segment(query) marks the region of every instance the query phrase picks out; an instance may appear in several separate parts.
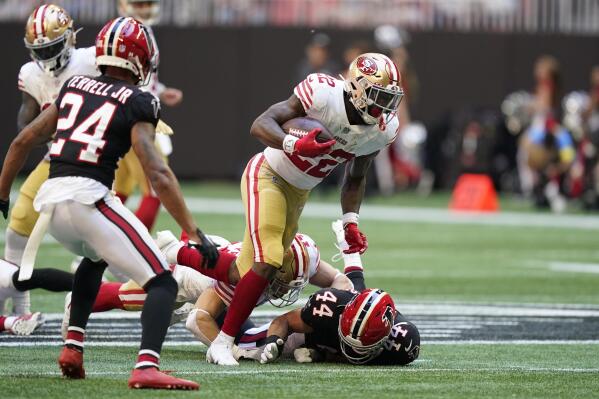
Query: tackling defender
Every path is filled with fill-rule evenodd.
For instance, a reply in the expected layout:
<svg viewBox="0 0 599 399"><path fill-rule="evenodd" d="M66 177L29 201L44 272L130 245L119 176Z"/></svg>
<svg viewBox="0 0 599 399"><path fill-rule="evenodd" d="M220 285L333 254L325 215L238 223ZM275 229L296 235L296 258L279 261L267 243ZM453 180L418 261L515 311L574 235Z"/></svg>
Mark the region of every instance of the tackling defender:
<svg viewBox="0 0 599 399"><path fill-rule="evenodd" d="M351 309L346 305L357 300L356 293L327 289L314 293L302 309L296 309L280 316L271 323L245 331L235 352L236 357L253 359L265 363L272 362L283 354L292 355L299 363L314 362L325 360L340 360L358 364L393 365L407 365L418 358L420 349L420 335L417 327L406 319L400 312L396 312L391 330L381 348L366 352L360 347L348 351L347 338L343 331L343 318L351 315ZM355 270L363 270L360 256L356 254L346 254L341 251L346 273L352 276L352 282L360 292L364 292L365 288L363 273L356 273ZM343 236L343 229L341 221L337 221L332 224L340 250L347 246ZM349 340L350 345L357 342Z"/></svg>
<svg viewBox="0 0 599 399"><path fill-rule="evenodd" d="M391 60L382 54L366 53L356 58L350 65L348 78L343 81L324 74L311 74L295 88L293 95L285 101L275 104L255 120L250 133L269 147L251 159L242 177L241 188L247 220L242 250L238 263L242 277L237 286L221 331L206 353L209 362L224 365L238 365L231 352L234 339L241 325L249 316L263 290L281 265L285 253L297 231L298 221L310 191L339 164L347 162L341 197L345 238L349 246L347 253L363 253L367 247L366 237L358 230L358 213L363 197L367 171L375 155L395 140L399 126L396 111L403 95L400 73ZM317 142L318 128L301 138L286 134L281 127L286 121L305 116L316 119L333 134L335 139L324 143Z"/></svg>
<svg viewBox="0 0 599 399"><path fill-rule="evenodd" d="M51 234L68 249L84 258L74 277L71 313L67 337L58 361L63 374L70 378L84 378L83 349L85 329L107 262L131 277L148 292L141 318L142 338L138 359L129 381L130 388L199 389L197 383L176 378L159 371L159 358L178 287L163 256L143 225L132 213L113 197L110 191L118 159L133 147L162 202L182 229L198 244L198 250L204 254L208 263L214 264L219 256L216 247L197 227L184 202L176 177L164 163L153 142L160 111L159 101L153 95L141 91L136 85L145 83L152 72L154 53L151 40L142 24L131 18L117 18L104 26L96 38L96 61L102 73L100 77L74 76L66 81L55 103L49 106L14 139L6 156L0 177L0 197L7 205L11 186L32 147L49 141L56 132L50 151L51 161L49 179L41 186L33 206L48 217Z"/></svg>
<svg viewBox="0 0 599 399"><path fill-rule="evenodd" d="M57 97L61 88L66 80L77 74L93 76L98 74L95 62L95 51L94 47L84 48L75 48L76 36L73 20L63 8L52 4L47 4L36 8L29 17L25 27L24 43L30 54L32 60L21 67L18 80L18 87L22 94L22 100L17 119L17 127L21 130L38 116L40 112L51 105ZM26 244L39 215L33 208L33 201L42 183L47 180L50 166L50 158L47 153L44 158L30 174L24 182L11 212L6 234L4 257L7 261L20 266ZM29 292L13 298L14 313L21 315L30 313L30 305ZM0 203L5 219L9 203ZM0 299L0 311L4 309L4 301Z"/></svg>

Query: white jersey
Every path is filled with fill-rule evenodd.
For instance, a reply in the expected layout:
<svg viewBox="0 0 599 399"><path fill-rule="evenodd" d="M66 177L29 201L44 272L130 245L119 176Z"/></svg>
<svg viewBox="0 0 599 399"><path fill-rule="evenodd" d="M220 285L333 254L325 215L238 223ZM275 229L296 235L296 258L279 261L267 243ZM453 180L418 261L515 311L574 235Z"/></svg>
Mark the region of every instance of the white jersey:
<svg viewBox="0 0 599 399"><path fill-rule="evenodd" d="M298 188L308 190L313 188L325 178L336 166L354 158L374 153L391 144L396 138L399 128L399 122L396 115L387 124L381 119L380 123L375 125L351 125L348 120L344 100L344 82L324 74L317 73L308 75L306 79L295 87L294 93L300 100L308 117L319 120L334 136L336 142L330 153L312 158L302 157L296 154L290 155L281 150L269 147L264 152L265 157L272 169L289 183Z"/></svg>
<svg viewBox="0 0 599 399"><path fill-rule="evenodd" d="M310 279L317 273L320 262L320 252L315 242L308 236L301 234L297 234L291 245L294 252L298 254L299 259L297 261L303 262L305 257L308 261L309 279ZM228 306L232 299L235 288L235 285L229 284L215 280L214 285L216 292L226 305ZM236 256L240 255L242 243L240 241L226 246L222 249ZM268 299L264 293L263 293L258 301L256 307L266 302ZM298 273L302 273L301 269Z"/></svg>
<svg viewBox="0 0 599 399"><path fill-rule="evenodd" d="M158 72L159 62L159 51L157 43L153 31L151 27L147 26L150 36L155 52L155 69L151 75L148 85L141 87L142 90L152 93L155 97L159 98L161 93L164 91L165 87L162 83L159 82Z"/></svg>
<svg viewBox="0 0 599 399"><path fill-rule="evenodd" d="M18 84L19 90L27 93L33 97L39 105L41 110L43 110L55 101L64 83L74 75L87 75L95 76L100 75L95 63L96 59L95 47L81 48L72 50L70 59L67 65L58 76L43 71L35 62L31 61L23 65L19 73Z"/></svg>

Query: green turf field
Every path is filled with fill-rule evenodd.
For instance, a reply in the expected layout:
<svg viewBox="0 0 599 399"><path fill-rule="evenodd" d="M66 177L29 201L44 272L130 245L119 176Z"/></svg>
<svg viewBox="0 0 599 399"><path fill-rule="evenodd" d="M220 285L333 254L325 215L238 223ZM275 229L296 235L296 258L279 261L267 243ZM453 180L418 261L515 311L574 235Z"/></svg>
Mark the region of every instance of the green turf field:
<svg viewBox="0 0 599 399"><path fill-rule="evenodd" d="M412 366L401 368L375 368L332 365L301 365L286 361L266 367L244 362L239 368L224 369L204 363L204 346L165 348L162 368L175 370L203 384L200 393L129 392L126 388L127 375L134 360L135 348L93 347L86 351L88 377L86 381L63 381L58 375L55 363L58 347L0 347L0 391L3 397L64 397L68 395L91 397L206 397L217 398L290 397L313 398L354 397L444 397L458 398L481 397L596 397L599 390L599 330L588 330L586 322L574 325L587 330L579 332L588 342L561 342L559 330L547 343L509 342L509 327L505 327L501 340L479 343L464 341L456 343L435 342L424 333L420 359ZM375 198L366 203L389 206L389 219L363 216L361 227L368 236L370 247L364 258L368 285L382 288L392 293L400 309L403 302L425 308L430 304L484 304L514 306L525 304L548 307L577 306L599 311L599 244L596 225L581 229L582 219L557 219L547 214L531 215L527 205L507 199L502 200L503 208L512 211L511 215L501 215L484 223L454 220L439 210L446 207L449 195L441 194L425 199L410 194L391 198ZM203 230L234 240L242 236L244 220L237 210L224 208L238 195L235 184L187 185L185 190L190 199L211 198L215 206L214 210L193 203L195 217ZM334 253L330 222L338 215L333 212L325 216L307 212L300 224L301 231L312 236L320 246L324 259L329 260ZM48 241L38 255L38 266L67 268L73 257L55 243ZM64 295L33 292L33 308L48 313L61 313ZM158 229L178 229L164 213L158 222ZM395 218L393 205L419 208ZM527 324L519 323L515 337L526 333ZM321 199L334 209L332 194ZM586 216L584 220L594 224L597 216ZM560 325L560 318L552 318L554 327ZM569 338L576 339L577 331L569 331ZM554 220L565 220L562 226L555 225Z"/></svg>

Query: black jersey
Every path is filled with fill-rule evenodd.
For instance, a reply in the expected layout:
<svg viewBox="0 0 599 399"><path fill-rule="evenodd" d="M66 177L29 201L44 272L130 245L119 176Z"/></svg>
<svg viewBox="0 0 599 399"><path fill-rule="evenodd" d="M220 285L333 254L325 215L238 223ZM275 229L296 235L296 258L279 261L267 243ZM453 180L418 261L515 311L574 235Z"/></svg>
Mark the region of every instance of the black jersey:
<svg viewBox="0 0 599 399"><path fill-rule="evenodd" d="M59 111L56 134L50 150L50 178L76 176L91 178L111 188L118 162L131 148L131 129L138 122L148 122L156 125L160 115L160 103L152 94L142 91L138 87L123 81L104 76L95 77L75 76L65 82L55 103Z"/></svg>
<svg viewBox="0 0 599 399"><path fill-rule="evenodd" d="M336 353L340 351L340 347L338 331L339 319L346 305L357 295L355 292L345 291L332 288L326 288L318 291L311 295L306 304L301 311L301 319L308 325L313 328L314 332L305 334L306 342L306 346L331 352Z"/></svg>

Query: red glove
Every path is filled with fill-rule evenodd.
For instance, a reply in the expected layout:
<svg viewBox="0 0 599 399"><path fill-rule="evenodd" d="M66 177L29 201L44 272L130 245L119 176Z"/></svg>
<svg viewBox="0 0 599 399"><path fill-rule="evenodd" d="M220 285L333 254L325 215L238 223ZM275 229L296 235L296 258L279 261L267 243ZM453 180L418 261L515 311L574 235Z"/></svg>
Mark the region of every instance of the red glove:
<svg viewBox="0 0 599 399"><path fill-rule="evenodd" d="M345 239L350 248L343 251L346 254L356 253L363 254L367 250L368 246L367 238L363 233L359 231L357 223L349 223L344 226L345 235Z"/></svg>
<svg viewBox="0 0 599 399"><path fill-rule="evenodd" d="M324 154L331 152L331 148L337 141L333 139L323 143L316 142L316 138L321 131L320 129L314 129L306 135L301 138L297 139L293 148L293 152L300 156L309 157L315 157Z"/></svg>

